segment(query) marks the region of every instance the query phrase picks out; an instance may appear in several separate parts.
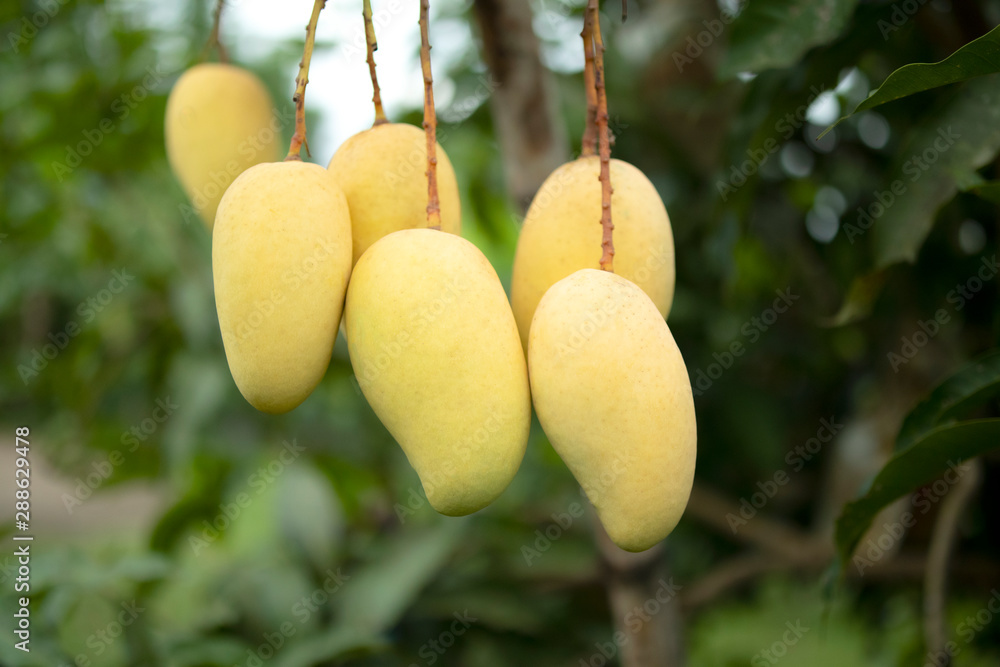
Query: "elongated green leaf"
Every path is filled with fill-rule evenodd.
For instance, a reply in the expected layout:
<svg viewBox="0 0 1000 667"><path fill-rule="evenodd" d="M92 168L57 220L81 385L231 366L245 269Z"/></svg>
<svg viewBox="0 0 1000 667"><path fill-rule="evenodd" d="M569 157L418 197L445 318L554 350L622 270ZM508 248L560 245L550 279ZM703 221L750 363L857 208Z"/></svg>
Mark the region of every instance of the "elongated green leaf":
<svg viewBox="0 0 1000 667"><path fill-rule="evenodd" d="M282 531L294 548L311 561L313 567L320 571L331 564L339 547L344 529L344 520L339 501L328 480L313 466L306 464L289 466L279 484L278 492L279 514ZM303 512L303 508L309 508L309 512Z"/></svg>
<svg viewBox="0 0 1000 667"><path fill-rule="evenodd" d="M276 667L309 667L322 664L330 664L351 657L357 657L376 653L387 647L387 642L376 635L360 633L354 628L346 626L340 626L329 632L307 638L291 646L277 655Z"/></svg>
<svg viewBox="0 0 1000 667"><path fill-rule="evenodd" d="M936 387L931 394L911 411L903 423L896 441L896 450L900 451L911 446L928 431L949 421L972 408L985 402L1000 393L1000 347L963 368Z"/></svg>
<svg viewBox="0 0 1000 667"><path fill-rule="evenodd" d="M396 623L423 588L442 568L458 543L465 521L450 519L434 529L420 528L406 533L394 540L389 549L374 562L347 580L342 591L336 595L340 618L361 634L370 634L382 632Z"/></svg>
<svg viewBox="0 0 1000 667"><path fill-rule="evenodd" d="M994 159L1000 146L1000 75L994 74L969 81L941 112L926 119L900 151L893 180L872 191L873 200L866 208L869 218L858 214L856 220L847 220L844 232L852 239L864 234L865 230L873 227L877 268L882 268L901 261L913 262L932 227L938 210L955 196L962 186L976 181L975 171Z"/></svg>
<svg viewBox="0 0 1000 667"><path fill-rule="evenodd" d="M937 477L950 468L955 468L960 475L965 473L961 464L966 460L1000 447L1000 419L987 419L940 426L928 432L906 449L895 454L876 476L866 494L861 498L846 505L836 523L836 542L841 561L846 563L878 512L895 500Z"/></svg>
<svg viewBox="0 0 1000 667"><path fill-rule="evenodd" d="M720 78L730 78L741 72L759 72L766 69L786 67L798 62L804 53L813 47L831 42L842 33L857 4L857 0L755 0L747 5L733 23L729 46L718 73Z"/></svg>
<svg viewBox="0 0 1000 667"><path fill-rule="evenodd" d="M985 35L965 45L940 62L934 63L913 63L900 68L889 75L883 84L858 105L852 113L838 120L837 123L852 115L901 98L942 86L961 82L973 78L1000 72L1000 25Z"/></svg>

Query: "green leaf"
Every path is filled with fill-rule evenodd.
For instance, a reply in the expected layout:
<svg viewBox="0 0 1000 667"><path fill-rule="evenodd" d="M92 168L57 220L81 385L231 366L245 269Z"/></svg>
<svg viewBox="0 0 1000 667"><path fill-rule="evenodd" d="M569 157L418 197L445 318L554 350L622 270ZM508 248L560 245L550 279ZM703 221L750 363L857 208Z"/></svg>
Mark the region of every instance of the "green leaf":
<svg viewBox="0 0 1000 667"><path fill-rule="evenodd" d="M857 4L857 0L755 0L746 5L734 22L728 48L718 71L719 78L730 78L741 72L758 72L771 68L781 68L793 65L811 48L831 42L842 33Z"/></svg>
<svg viewBox="0 0 1000 667"><path fill-rule="evenodd" d="M288 466L279 485L278 492L279 515L282 532L291 546L308 560L318 572L331 565L340 546L344 529L344 519L339 501L332 489L329 480L310 464Z"/></svg>
<svg viewBox="0 0 1000 667"><path fill-rule="evenodd" d="M935 388L930 395L914 408L906 418L897 437L896 446L897 451L909 448L924 434L937 426L954 421L956 417L1000 394L1000 347L964 367Z"/></svg>
<svg viewBox="0 0 1000 667"><path fill-rule="evenodd" d="M849 116L914 94L935 88L960 82L973 78L1000 72L1000 25L985 35L965 45L940 62L934 63L915 63L904 66L891 73L882 84L857 106L853 112L841 118L827 129L827 131Z"/></svg>
<svg viewBox="0 0 1000 667"><path fill-rule="evenodd" d="M895 454L876 476L866 494L859 499L847 504L836 522L836 542L841 561L845 563L849 560L857 544L881 509L903 495L936 478L951 467L958 467L959 474L964 474L959 464L969 459L1000 447L1000 419L986 419L939 426L929 431L907 448Z"/></svg>
<svg viewBox="0 0 1000 667"><path fill-rule="evenodd" d="M955 196L963 184L976 182L975 171L993 160L1000 148L1000 75L994 74L971 81L960 89L954 98L942 111L926 119L914 132L904 148L899 151L899 160L891 182L872 192L874 201L866 207L874 220L867 226L873 226L876 266L882 268L898 262L913 262L932 227L938 210ZM857 223L851 221L845 225L845 233L852 239L864 233L860 213Z"/></svg>
<svg viewBox="0 0 1000 667"><path fill-rule="evenodd" d="M372 634L360 633L353 627L343 626L326 633L309 637L289 646L277 655L276 667L311 667L321 664L332 664L330 661L373 654L385 649L387 645L385 641Z"/></svg>
<svg viewBox="0 0 1000 667"><path fill-rule="evenodd" d="M420 592L447 562L458 543L466 521L449 518L435 528L418 526L394 539L385 553L345 582L343 590L336 595L341 619L362 634L378 633L391 627L398 621Z"/></svg>

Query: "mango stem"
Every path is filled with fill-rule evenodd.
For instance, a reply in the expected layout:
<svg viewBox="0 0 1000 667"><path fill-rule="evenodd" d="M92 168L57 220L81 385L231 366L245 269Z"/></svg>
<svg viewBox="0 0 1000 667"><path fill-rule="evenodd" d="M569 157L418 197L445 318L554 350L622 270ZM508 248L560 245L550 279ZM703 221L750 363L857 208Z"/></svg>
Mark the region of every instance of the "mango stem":
<svg viewBox="0 0 1000 667"><path fill-rule="evenodd" d="M585 64L583 72L583 78L587 104L586 117L582 140L581 153L583 157L592 156L597 153L597 128L596 124L597 102L597 94L595 85L594 68L593 17L591 11L585 10L584 15L583 29L581 35L583 41Z"/></svg>
<svg viewBox="0 0 1000 667"><path fill-rule="evenodd" d="M296 88L292 99L295 105L295 129L285 161L292 161L301 160L301 149L304 144L309 155L308 143L306 138L305 103L305 92L308 81L308 73L314 46L316 29L320 12L325 6L326 0L314 0L314 4L309 22L306 28L306 37L303 55L296 80Z"/></svg>
<svg viewBox="0 0 1000 667"><path fill-rule="evenodd" d="M205 60L213 48L218 54L220 62L225 63L229 63L229 58L227 50L220 40L220 22L225 0L217 0L215 8L213 12L213 23L210 35L200 55L200 60Z"/></svg>
<svg viewBox="0 0 1000 667"><path fill-rule="evenodd" d="M431 229L441 229L441 220L437 181L436 134L436 116L434 103L428 31L429 0L420 0L420 16L419 20L421 37L421 47L420 56L424 85L424 115L423 126L426 137L428 192L427 219L427 227Z"/></svg>
<svg viewBox="0 0 1000 667"><path fill-rule="evenodd" d="M373 90L373 100L375 114L374 127L389 122L384 112L381 99L379 86L376 73L376 65L374 59L374 53L378 47L372 16L371 0L363 0L363 13L367 51L367 58Z"/></svg>
<svg viewBox="0 0 1000 667"><path fill-rule="evenodd" d="M594 49L594 77L597 106L595 122L599 145L600 167L600 179L602 187L602 256L600 262L601 269L613 273L613 258L615 253L612 238L614 226L612 221L611 200L613 190L610 178L610 140L608 123L609 119L605 84L604 53L605 49L601 33L598 0L588 0L587 13L591 14Z"/></svg>

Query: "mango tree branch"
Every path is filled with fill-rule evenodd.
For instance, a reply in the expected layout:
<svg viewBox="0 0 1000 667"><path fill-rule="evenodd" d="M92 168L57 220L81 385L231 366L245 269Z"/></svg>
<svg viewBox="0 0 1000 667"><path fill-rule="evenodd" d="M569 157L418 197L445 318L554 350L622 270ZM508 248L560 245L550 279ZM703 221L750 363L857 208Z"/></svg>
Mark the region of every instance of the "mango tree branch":
<svg viewBox="0 0 1000 667"><path fill-rule="evenodd" d="M600 269L613 272L614 247L612 237L614 226L612 221L611 200L613 190L610 178L610 141L608 123L608 112L603 54L605 50L601 34L598 0L588 0L587 12L591 14L594 48L594 76L597 102L596 125L598 137L600 161L600 179L602 187L602 212L601 223L603 231L602 240L602 256L600 262Z"/></svg>
<svg viewBox="0 0 1000 667"><path fill-rule="evenodd" d="M595 155L597 151L597 129L596 125L597 103L597 93L595 84L593 26L593 15L588 9L584 14L584 21L581 36L583 41L585 66L583 72L583 78L587 104L586 117L582 139L581 156L585 157Z"/></svg>
<svg viewBox="0 0 1000 667"><path fill-rule="evenodd" d="M213 48L217 51L220 62L225 63L229 62L228 52L220 40L220 22L225 0L217 0L213 15L213 24L209 38L202 51L199 59L203 60L207 57Z"/></svg>
<svg viewBox="0 0 1000 667"><path fill-rule="evenodd" d="M376 65L374 59L374 53L378 48L372 17L371 0L363 0L363 13L367 51L367 58L373 90L373 101L375 112L374 126L389 122L382 107L379 85L376 74Z"/></svg>
<svg viewBox="0 0 1000 667"><path fill-rule="evenodd" d="M428 29L429 0L420 0L420 19L421 47L420 56L424 85L424 116L423 125L426 137L428 192L427 219L427 227L433 229L440 229L441 225L436 168L437 164L436 151L436 118L433 94L433 83L431 69Z"/></svg>
<svg viewBox="0 0 1000 667"><path fill-rule="evenodd" d="M303 55L296 81L296 89L292 99L295 104L295 129L285 161L301 160L301 149L304 144L308 153L308 146L306 136L305 105L305 91L308 80L308 75L315 39L316 28L320 12L325 7L325 0L314 0L314 4L309 22L306 28L306 37Z"/></svg>
<svg viewBox="0 0 1000 667"><path fill-rule="evenodd" d="M970 470L955 484L943 501L932 534L924 583L924 615L923 622L927 653L948 655L946 648L949 641L948 622L946 611L947 586L950 558L958 533L958 524L977 488L982 474L982 464L977 458L969 462Z"/></svg>

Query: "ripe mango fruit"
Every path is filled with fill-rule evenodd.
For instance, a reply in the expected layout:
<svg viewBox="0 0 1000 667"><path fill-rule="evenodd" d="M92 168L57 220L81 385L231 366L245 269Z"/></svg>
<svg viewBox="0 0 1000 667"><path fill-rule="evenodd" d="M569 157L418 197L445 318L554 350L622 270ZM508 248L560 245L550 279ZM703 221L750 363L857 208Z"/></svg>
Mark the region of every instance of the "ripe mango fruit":
<svg viewBox="0 0 1000 667"><path fill-rule="evenodd" d="M536 194L528 211L519 237L512 271L511 302L523 342L527 344L532 317L542 296L556 282L583 268L599 268L602 233L600 221L601 203L600 165L598 156L588 156L562 165L549 176ZM613 158L610 163L610 176L614 192L611 199L614 226L614 272L641 287L655 304L662 317L668 315L673 298L675 282L674 244L670 221L663 203L653 185L638 168Z"/></svg>
<svg viewBox="0 0 1000 667"><path fill-rule="evenodd" d="M252 166L277 159L281 127L274 114L272 100L263 83L251 72L229 64L205 63L190 68L176 82L168 98L165 117L166 150L169 163L195 210L209 228L213 226L219 204L226 189L243 171Z"/></svg>
<svg viewBox="0 0 1000 667"><path fill-rule="evenodd" d="M399 123L385 123L355 134L343 143L333 156L328 167L347 197L353 228L353 263L357 262L360 257L375 241L392 232L412 228L426 227L427 178L426 174L427 160L425 131L412 125ZM454 170L443 148L438 144L436 149L437 173L441 218L441 231L460 234L461 217L458 187Z"/></svg>
<svg viewBox="0 0 1000 667"><path fill-rule="evenodd" d="M273 414L288 412L307 398L327 370L338 329L351 267L350 219L346 199L327 170L318 165L292 161L257 165L244 172L231 184L220 204L212 241L212 264L218 317L230 371L241 393L256 409Z"/></svg>
<svg viewBox="0 0 1000 667"><path fill-rule="evenodd" d="M692 392L685 364L668 327L656 305L638 286L617 274L585 268L557 282L540 301L531 326L528 350L530 384L536 413L549 440L587 494L610 538L621 548L635 552L648 549L668 535L677 524L687 504L694 478L697 434Z"/></svg>
<svg viewBox="0 0 1000 667"><path fill-rule="evenodd" d="M430 504L443 515L460 516L480 510L499 496L515 475L526 449L531 407L526 365L512 312L497 274L483 254L471 243L455 235L425 228L393 232L374 243L356 264L347 293L345 319L349 354L362 392L381 421L399 443L419 477Z"/></svg>

